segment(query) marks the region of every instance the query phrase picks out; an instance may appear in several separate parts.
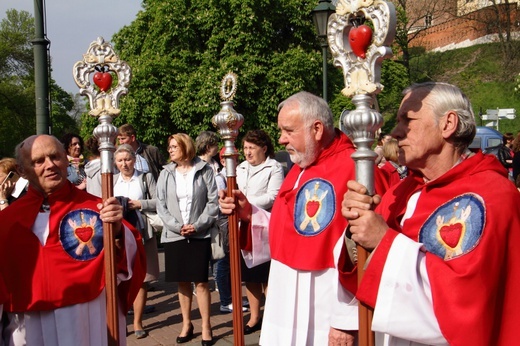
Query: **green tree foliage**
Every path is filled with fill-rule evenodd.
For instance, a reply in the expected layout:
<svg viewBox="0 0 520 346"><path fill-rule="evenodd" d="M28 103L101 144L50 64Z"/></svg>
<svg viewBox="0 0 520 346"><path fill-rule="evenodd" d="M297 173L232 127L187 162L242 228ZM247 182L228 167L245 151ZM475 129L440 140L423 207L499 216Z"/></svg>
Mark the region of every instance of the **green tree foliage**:
<svg viewBox="0 0 520 346"><path fill-rule="evenodd" d="M14 147L21 140L35 131L35 113L34 92L33 61L32 48L29 41L34 35L34 20L27 11L18 12L14 10L8 10L5 18L0 23L0 152L0 156L12 156Z"/></svg>
<svg viewBox="0 0 520 346"><path fill-rule="evenodd" d="M36 130L35 99L34 64L33 48L30 42L34 37L34 18L27 11L7 10L5 19L0 22L0 157L13 156L15 145L30 135L35 134ZM51 122L53 129L52 133L59 137L66 131L77 131L77 126L73 119L66 112L72 108L72 97L51 80L50 87L51 93L50 98L52 103Z"/></svg>
<svg viewBox="0 0 520 346"><path fill-rule="evenodd" d="M132 78L128 95L123 98L121 104L121 114L114 122L115 126L128 122L136 127L140 139L164 148L167 137L172 133L184 132L194 137L202 130L216 130L211 123L211 119L220 109L219 87L223 76L230 70L238 75L239 86L234 101L236 110L244 115L245 122L241 129L242 136L249 129L261 128L267 131L275 141L278 137L276 117L278 103L297 91L305 90L321 96L322 80L322 60L321 49L310 13L317 3L299 0L208 0L194 1L174 0L170 1L144 0L142 10L130 25L123 28L113 37L113 44L121 59L126 61L132 69ZM388 78L391 84L384 82L385 90L380 96L380 105L385 114L393 114L399 103L397 95L407 83L406 70L396 63L388 61L389 67L383 67L383 78ZM329 55L328 80L332 107L337 120L343 109L351 107L350 101L339 92L344 88L342 71L332 66L332 60ZM85 137L98 123L93 117L84 116L82 123L82 133Z"/></svg>
<svg viewBox="0 0 520 346"><path fill-rule="evenodd" d="M195 137L201 130L216 130L211 123L211 119L220 109L219 87L223 77L229 70L237 74L239 85L234 101L236 110L245 116L245 122L240 133L253 128L262 128L269 132L273 139L277 138L276 122L277 106L280 101L297 91L305 90L318 94L321 87L321 56L310 13L316 3L298 0L232 0L172 1L144 0L142 10L134 22L117 33L113 38L115 49L131 67L133 75L128 96L122 101L122 113L115 123L131 122L138 129L140 139L163 146L169 134L183 131Z"/></svg>

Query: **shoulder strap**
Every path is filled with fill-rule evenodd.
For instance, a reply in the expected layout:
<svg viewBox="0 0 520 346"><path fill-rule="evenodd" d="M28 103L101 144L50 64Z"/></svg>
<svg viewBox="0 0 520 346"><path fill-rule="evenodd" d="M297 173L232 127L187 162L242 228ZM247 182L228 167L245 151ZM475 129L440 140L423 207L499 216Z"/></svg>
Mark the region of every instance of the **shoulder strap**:
<svg viewBox="0 0 520 346"><path fill-rule="evenodd" d="M147 178L146 177L148 173L143 173L142 176L142 181L144 186L144 190L146 199L151 199L147 182Z"/></svg>

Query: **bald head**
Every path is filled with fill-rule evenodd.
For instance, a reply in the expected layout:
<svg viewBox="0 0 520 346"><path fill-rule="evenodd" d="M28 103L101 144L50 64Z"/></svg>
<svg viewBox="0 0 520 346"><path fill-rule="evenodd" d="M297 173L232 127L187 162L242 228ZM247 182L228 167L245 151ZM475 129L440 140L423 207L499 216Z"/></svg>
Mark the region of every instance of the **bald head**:
<svg viewBox="0 0 520 346"><path fill-rule="evenodd" d="M40 191L46 196L56 191L66 183L68 161L64 147L58 139L49 135L33 135L18 144L15 150L15 154L19 170L22 176L27 179L32 187Z"/></svg>

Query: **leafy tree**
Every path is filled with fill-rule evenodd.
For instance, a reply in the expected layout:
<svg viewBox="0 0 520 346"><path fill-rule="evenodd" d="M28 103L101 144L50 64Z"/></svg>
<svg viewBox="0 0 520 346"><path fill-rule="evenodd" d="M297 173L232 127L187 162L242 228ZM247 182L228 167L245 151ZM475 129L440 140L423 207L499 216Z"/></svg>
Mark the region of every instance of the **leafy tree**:
<svg viewBox="0 0 520 346"><path fill-rule="evenodd" d="M408 71L410 70L410 60L414 51L410 49L411 42L417 40L425 30L426 30L432 25L453 18L456 12L456 3L448 0L440 0L436 1L426 0L390 0L395 4L397 20L396 27L395 47L394 51L399 52L401 61Z"/></svg>
<svg viewBox="0 0 520 346"><path fill-rule="evenodd" d="M114 45L121 58L131 66L133 74L129 92L121 103L122 115L115 121L116 125L125 122L132 123L138 130L140 139L163 147L168 135L178 132L185 132L194 137L202 130L216 130L211 123L211 119L220 109L219 87L222 77L230 70L238 75L239 86L234 101L236 110L245 116L245 122L240 133L253 128L262 128L269 132L273 138L277 138L276 122L277 106L281 100L300 90L305 90L319 94L321 78L321 53L310 15L315 3L298 0L243 0L210 0L194 1L176 0L170 1L146 0L135 21L114 35Z"/></svg>
<svg viewBox="0 0 520 346"><path fill-rule="evenodd" d="M490 0L485 7L479 8L479 12L474 12L468 15L468 16L475 25L477 30L481 31L483 26L488 34L496 34L499 44L501 60L503 71L501 77L507 80L512 79L511 70L518 69L519 65L520 47L520 43L514 37L514 31L517 31L518 21L518 8L516 1L504 0L505 1ZM469 12L476 9L471 7L472 3L467 3L460 9L465 12Z"/></svg>
<svg viewBox="0 0 520 346"><path fill-rule="evenodd" d="M264 1L248 0L209 0L193 1L175 0L167 2L156 0L144 0L142 10L130 25L123 28L113 37L114 46L120 57L132 67L132 78L128 95L123 98L121 104L121 115L114 122L115 126L128 122L136 127L140 139L164 148L167 137L172 133L184 132L194 137L202 130L216 130L211 123L211 119L220 109L219 87L222 78L229 70L237 74L239 83L234 101L236 110L244 115L245 122L241 129L241 135L250 129L261 128L267 131L275 141L278 137L276 117L279 102L294 93L303 90L321 95L322 62L321 51L311 16L315 3L299 0L268 0ZM332 108L337 119L349 102L339 91L344 88L342 72L335 68L329 67L328 77ZM391 84L380 96L383 110L395 109L395 89L402 90L403 82ZM97 119L84 115L82 119L82 133L85 137L97 124ZM400 64L389 73L383 73L393 82L398 79L408 80Z"/></svg>
<svg viewBox="0 0 520 346"><path fill-rule="evenodd" d="M0 22L0 157L7 156L13 156L15 145L30 135L35 134L36 130L35 99L34 64L33 50L30 42L34 36L34 18L26 11L7 10L5 19ZM67 111L72 108L72 98L52 80L50 84L52 108L51 119L54 126L53 134L60 136L66 131L77 131L77 124L67 115Z"/></svg>
<svg viewBox="0 0 520 346"><path fill-rule="evenodd" d="M68 93L56 84L54 80L51 79L50 85L51 99L51 113L50 111L51 118L52 134L59 138L61 138L66 132L78 133L79 122L74 119L69 113L69 112L73 110L74 105L74 101L71 94Z"/></svg>
<svg viewBox="0 0 520 346"><path fill-rule="evenodd" d="M12 156L14 147L21 140L34 132L35 126L34 78L32 73L33 69L32 65L33 61L32 48L29 41L34 35L34 20L27 11L7 10L5 19L0 22L0 142L0 156Z"/></svg>

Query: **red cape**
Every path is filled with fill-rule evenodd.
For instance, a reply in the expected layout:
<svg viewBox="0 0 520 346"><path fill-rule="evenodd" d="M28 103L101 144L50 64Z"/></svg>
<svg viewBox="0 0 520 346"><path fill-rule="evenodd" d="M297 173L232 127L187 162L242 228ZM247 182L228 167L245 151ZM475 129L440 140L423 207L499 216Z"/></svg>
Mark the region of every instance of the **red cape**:
<svg viewBox="0 0 520 346"><path fill-rule="evenodd" d="M384 264L394 238L399 232L416 241L423 243L426 250L426 266L431 287L434 311L442 333L450 345L513 345L517 343L518 318L520 309L520 252L517 247L520 242L520 194L507 178L499 162L493 157L479 153L459 164L442 176L426 185L418 175L413 174L387 192L377 210L387 221L390 228L374 253L357 293L357 298L371 306L375 305ZM440 228L433 225L441 212L459 212L461 208L454 203L462 198L471 199L474 203L467 221L464 235L460 236L463 241L459 252L444 250L452 247L439 246L440 240L435 233L440 234ZM419 189L421 193L414 214L400 227L409 197ZM447 237L442 240L454 245L453 239ZM443 211L443 206L449 207Z"/></svg>
<svg viewBox="0 0 520 346"><path fill-rule="evenodd" d="M3 305L6 311L17 312L49 310L90 301L98 297L105 285L104 272L104 262L102 238L102 223L99 219L97 204L102 200L75 187L67 182L61 189L47 197L51 209L49 220L49 235L44 247L31 230L44 199L40 193L32 188L21 198L0 213L0 222L2 229L0 236L0 275L4 278L9 300ZM144 250L140 236L130 225L126 224L132 231L136 239L138 250L133 267L133 278L118 285L119 297L125 311L131 306L144 279L145 271L145 261ZM117 259L117 272L127 272L125 251L118 250L116 255Z"/></svg>
<svg viewBox="0 0 520 346"><path fill-rule="evenodd" d="M341 214L341 205L343 197L347 190L347 180L355 180L355 166L351 156L355 151L354 146L345 134L337 130L335 139L329 147L323 150L317 160L311 165L303 170L295 164L282 184L272 210L269 228L269 237L271 257L276 260L298 270L319 270L336 267L333 256L333 250L339 239L343 234L347 225L347 221ZM386 187L384 179L376 168L376 192L381 193ZM295 183L299 178L298 188L294 189Z"/></svg>

